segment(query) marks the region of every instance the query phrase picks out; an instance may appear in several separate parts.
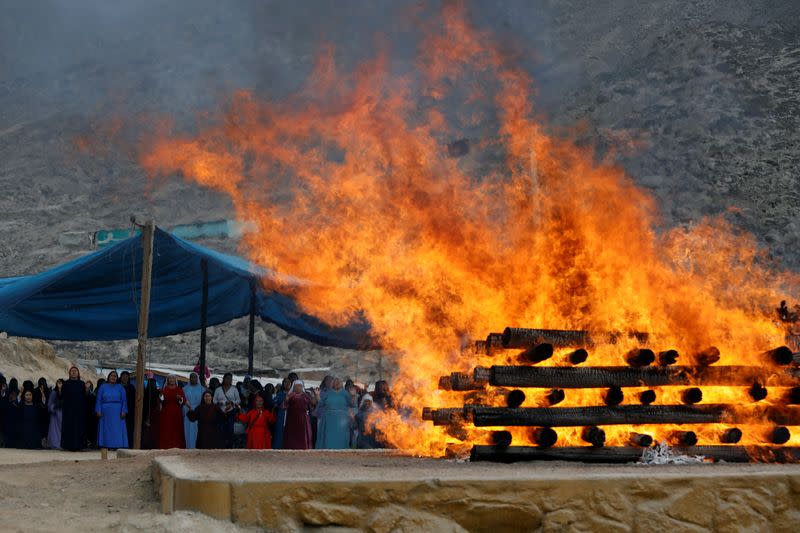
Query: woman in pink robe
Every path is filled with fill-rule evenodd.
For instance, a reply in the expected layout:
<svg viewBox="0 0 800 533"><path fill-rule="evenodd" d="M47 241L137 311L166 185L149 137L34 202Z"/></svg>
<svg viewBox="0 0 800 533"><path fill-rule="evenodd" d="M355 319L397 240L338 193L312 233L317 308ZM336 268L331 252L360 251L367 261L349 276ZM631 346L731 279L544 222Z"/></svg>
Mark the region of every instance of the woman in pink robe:
<svg viewBox="0 0 800 533"><path fill-rule="evenodd" d="M297 380L292 385L291 390L284 401L284 406L286 410L286 420L284 430L283 449L303 450L311 448L312 437L309 413L311 406L311 402L304 390L304 382Z"/></svg>

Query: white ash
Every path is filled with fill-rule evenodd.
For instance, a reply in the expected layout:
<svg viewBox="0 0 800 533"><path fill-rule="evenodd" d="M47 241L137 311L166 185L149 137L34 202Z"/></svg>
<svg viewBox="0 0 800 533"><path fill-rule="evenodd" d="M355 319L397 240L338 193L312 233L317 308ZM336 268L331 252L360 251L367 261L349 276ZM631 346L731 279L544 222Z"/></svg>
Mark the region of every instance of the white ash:
<svg viewBox="0 0 800 533"><path fill-rule="evenodd" d="M643 452L639 464L650 465L677 464L693 464L705 462L705 456L699 455L688 455L677 453L664 441L651 448L646 448Z"/></svg>

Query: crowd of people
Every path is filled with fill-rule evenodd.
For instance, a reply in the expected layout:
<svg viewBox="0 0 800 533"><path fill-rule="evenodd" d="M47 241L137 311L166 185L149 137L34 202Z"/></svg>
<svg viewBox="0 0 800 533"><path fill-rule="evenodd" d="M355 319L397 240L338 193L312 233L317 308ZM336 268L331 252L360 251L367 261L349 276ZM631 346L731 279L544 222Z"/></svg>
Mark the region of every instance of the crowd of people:
<svg viewBox="0 0 800 533"><path fill-rule="evenodd" d="M257 379L246 378L235 384L231 373L202 383L197 372L192 372L188 384L181 386L175 375L168 376L163 387L159 388L152 373L145 374L142 426L140 448L146 449L190 448L309 449L384 448L387 444L374 424L376 411L394 409L387 381L377 381L373 392L369 393L349 380L344 382L338 377L326 376L318 388L307 388L295 373L290 373L277 388L271 382L263 386ZM47 448L74 451L90 448L116 449L133 447L136 392L128 372L110 371L105 379L99 379L95 388L91 380L82 381L79 368L72 366L66 379L58 379L51 389L45 378L40 378L36 386L29 379L19 385L17 378L7 379L0 373L0 445L11 448Z"/></svg>

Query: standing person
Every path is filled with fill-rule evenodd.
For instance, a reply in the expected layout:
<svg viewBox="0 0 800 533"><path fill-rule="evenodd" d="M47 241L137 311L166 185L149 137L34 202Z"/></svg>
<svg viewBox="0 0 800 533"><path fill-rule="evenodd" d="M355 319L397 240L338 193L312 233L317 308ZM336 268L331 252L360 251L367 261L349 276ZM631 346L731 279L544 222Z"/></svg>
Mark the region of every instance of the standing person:
<svg viewBox="0 0 800 533"><path fill-rule="evenodd" d="M211 376L211 370L206 363L201 370L200 363L200 359L198 356L198 363L193 367L193 372L198 374L200 379L200 384L205 386Z"/></svg>
<svg viewBox="0 0 800 533"><path fill-rule="evenodd" d="M198 373L192 372L189 378L190 383L183 388L183 392L186 398L186 402L183 407L184 419L184 428L185 444L187 449L192 449L196 447L198 425L196 421L193 421L188 418L188 413L200 405L205 388L199 383Z"/></svg>
<svg viewBox="0 0 800 533"><path fill-rule="evenodd" d="M213 402L213 395L210 391L206 390L202 395L201 403L188 413L188 418L198 424L196 446L199 449L215 449L222 448L224 444L221 430L221 426L225 419L225 415L220 410Z"/></svg>
<svg viewBox="0 0 800 533"><path fill-rule="evenodd" d="M61 445L61 440L63 417L63 393L64 379L58 379L48 398L47 409L50 414L48 432L48 442L51 449L60 449Z"/></svg>
<svg viewBox="0 0 800 533"><path fill-rule="evenodd" d="M186 401L186 398L183 391L179 386L175 375L168 376L165 384L161 392L161 399L162 403L159 421L159 449L181 448L185 447L183 416L182 408Z"/></svg>
<svg viewBox="0 0 800 533"><path fill-rule="evenodd" d="M304 389L304 381L298 380L292 383L291 389L284 401L284 406L287 412L283 438L283 448L299 450L310 449L312 446L312 438L309 411L311 407L311 403Z"/></svg>
<svg viewBox="0 0 800 533"><path fill-rule="evenodd" d="M315 448L319 449L323 448L323 440L325 432L325 405L322 401L328 394L333 378L331 375L326 375L320 385L316 392L316 396L317 404L311 415L316 418L316 424L312 424L312 429L315 429L314 436Z"/></svg>
<svg viewBox="0 0 800 533"><path fill-rule="evenodd" d="M85 434L88 447L95 448L97 443L97 437L98 421L95 409L96 405L96 395L94 386L91 380L87 380L85 383L86 388L85 403L84 407L85 413ZM98 380L98 387L100 384L100 380Z"/></svg>
<svg viewBox="0 0 800 533"><path fill-rule="evenodd" d="M25 389L23 393L23 402L19 407L19 411L17 419L17 433L16 440L18 448L31 449L36 449L41 448L42 440L40 436L40 423L44 407L35 403L33 390Z"/></svg>
<svg viewBox="0 0 800 533"><path fill-rule="evenodd" d="M134 440L134 436L135 408L136 402L135 398L136 394L136 388L130 382L130 374L127 370L120 373L119 382L126 392L126 400L128 408L131 412L126 416L125 421L128 438L128 442L131 447Z"/></svg>
<svg viewBox="0 0 800 533"><path fill-rule="evenodd" d="M350 444L350 433L352 420L351 409L354 405L352 401L350 393L344 390L342 380L338 378L332 378L330 387L325 395L320 400L317 410L322 410L323 416L319 425L320 429L317 436L317 449L348 449Z"/></svg>
<svg viewBox="0 0 800 533"><path fill-rule="evenodd" d="M221 386L217 388L214 394L214 402L225 415L225 421L223 427L223 436L226 448L232 448L234 438L233 431L233 426L236 416L236 409L240 407L241 401L237 388L233 386L231 373L224 373Z"/></svg>
<svg viewBox="0 0 800 533"><path fill-rule="evenodd" d="M160 406L159 393L153 372L149 371L145 373L145 389L143 401L143 413L142 436L141 449L156 449L158 446L158 442L160 411Z"/></svg>
<svg viewBox="0 0 800 533"><path fill-rule="evenodd" d="M116 449L129 447L128 435L125 420L128 412L127 397L124 387L118 383L118 377L116 371L111 370L104 384L98 388L96 398L95 413L99 420L98 429L97 443L100 448L107 448Z"/></svg>
<svg viewBox="0 0 800 533"><path fill-rule="evenodd" d="M86 404L86 388L84 383L80 378L79 369L75 365L69 369L69 379L64 382L62 393L62 419L60 448L71 451L77 451L84 448L86 440L85 432Z"/></svg>
<svg viewBox="0 0 800 533"><path fill-rule="evenodd" d="M212 393L212 397L216 390L216 389L220 387L221 384L219 378L215 377L214 377L209 380L208 390Z"/></svg>
<svg viewBox="0 0 800 533"><path fill-rule="evenodd" d="M51 390L45 377L40 377L37 382L36 390L34 393L34 402L37 406L42 408L40 411L39 425L40 431L40 437L43 441L47 439L49 426L49 419L48 402Z"/></svg>
<svg viewBox="0 0 800 533"><path fill-rule="evenodd" d="M254 408L246 413L240 413L237 418L246 425L246 429L247 441L246 445L247 449L271 449L272 446L269 425L275 421L275 415L265 408L263 396L258 392L253 398Z"/></svg>
<svg viewBox="0 0 800 533"><path fill-rule="evenodd" d="M291 382L288 377L283 380L281 385L276 394L274 403L276 407L276 421L274 427L275 427L273 435L273 449L283 449L283 442L284 428L286 420L286 410L284 403L286 396L291 390Z"/></svg>
<svg viewBox="0 0 800 533"><path fill-rule="evenodd" d="M17 447L17 437L18 417L20 408L19 395L18 389L14 388L10 388L5 399L0 406L2 408L3 430L3 435L5 447L12 448Z"/></svg>
<svg viewBox="0 0 800 533"><path fill-rule="evenodd" d="M369 418L374 411L373 399L371 395L365 394L361 400L356 418L357 429L356 446L359 449L372 449L381 447L376 439L373 425Z"/></svg>
<svg viewBox="0 0 800 533"><path fill-rule="evenodd" d="M389 389L388 382L384 380L380 380L375 383L375 387L372 395L374 406L383 410L392 409L394 406L393 400Z"/></svg>

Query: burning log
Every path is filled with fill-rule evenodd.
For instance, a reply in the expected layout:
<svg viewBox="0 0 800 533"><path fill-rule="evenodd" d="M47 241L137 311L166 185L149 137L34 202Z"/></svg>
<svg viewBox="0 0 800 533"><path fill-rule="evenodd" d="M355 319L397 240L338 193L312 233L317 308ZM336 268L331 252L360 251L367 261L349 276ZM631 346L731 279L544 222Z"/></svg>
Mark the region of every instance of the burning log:
<svg viewBox="0 0 800 533"><path fill-rule="evenodd" d="M676 446L694 446L697 442L697 436L695 432L691 431L674 431L669 435L668 441L672 444Z"/></svg>
<svg viewBox="0 0 800 533"><path fill-rule="evenodd" d="M762 400L766 398L768 393L767 389L762 385L757 382L752 385L748 391L748 393L753 400L757 402Z"/></svg>
<svg viewBox="0 0 800 533"><path fill-rule="evenodd" d="M489 356L495 351L504 349L502 341L502 333L491 333L487 336L486 343L486 352Z"/></svg>
<svg viewBox="0 0 800 533"><path fill-rule="evenodd" d="M549 427L542 427L538 428L532 428L530 435L532 440L539 446L543 448L548 448L554 446L558 440L558 436L556 431Z"/></svg>
<svg viewBox="0 0 800 533"><path fill-rule="evenodd" d="M515 408L520 407L525 400L526 397L523 391L519 390L511 390L506 397L506 405L510 408Z"/></svg>
<svg viewBox="0 0 800 533"><path fill-rule="evenodd" d="M565 361L573 365L577 365L585 362L588 357L588 351L583 348L579 348L567 354Z"/></svg>
<svg viewBox="0 0 800 533"><path fill-rule="evenodd" d="M528 363L535 364L548 359L553 355L553 345L548 343L540 343L525 350L518 355L518 358L522 361Z"/></svg>
<svg viewBox="0 0 800 533"><path fill-rule="evenodd" d="M483 340L476 340L474 346L475 353L486 354L488 353L487 341Z"/></svg>
<svg viewBox="0 0 800 533"><path fill-rule="evenodd" d="M634 349L625 354L625 361L629 366L637 368L648 366L655 361L655 355L653 351L649 349L645 349L637 348L639 349Z"/></svg>
<svg viewBox="0 0 800 533"><path fill-rule="evenodd" d="M630 433L628 441L629 441L631 445L641 447L650 447L653 442L653 437L650 435L633 432Z"/></svg>
<svg viewBox="0 0 800 533"><path fill-rule="evenodd" d="M605 442L606 438L605 431L595 426L584 427L581 433L581 438L586 442L590 444L595 447L602 447Z"/></svg>
<svg viewBox="0 0 800 533"><path fill-rule="evenodd" d="M683 390L681 394L681 398L683 403L689 405L693 405L699 403L703 397L701 388L696 387L691 387Z"/></svg>
<svg viewBox="0 0 800 533"><path fill-rule="evenodd" d="M545 403L550 406L556 405L560 403L564 400L565 396L563 389L554 388L549 391L545 397Z"/></svg>
<svg viewBox="0 0 800 533"><path fill-rule="evenodd" d="M510 463L525 461L575 461L587 463L626 463L639 461L642 456L642 449L633 446L615 447L564 447L546 448L530 446L514 446L501 450L493 446L473 446L470 457L470 461L488 461ZM800 458L800 447L776 447L772 446L754 447L723 445L680 447L674 448L677 453L693 456L702 456L718 461L742 463L754 461L787 462L797 462Z"/></svg>
<svg viewBox="0 0 800 533"><path fill-rule="evenodd" d="M509 431L505 430L499 431L493 431L490 435L490 439L493 445L499 447L507 447L511 445L512 439L512 435Z"/></svg>
<svg viewBox="0 0 800 533"><path fill-rule="evenodd" d="M786 403L791 404L800 404L800 387L792 387L789 391L786 397Z"/></svg>
<svg viewBox="0 0 800 533"><path fill-rule="evenodd" d="M791 435L789 429L783 426L777 426L767 433L767 440L775 444L785 444L790 439Z"/></svg>
<svg viewBox="0 0 800 533"><path fill-rule="evenodd" d="M518 328L506 327L502 335L502 346L507 349L520 348L527 348L536 344L549 343L556 347L590 347L595 344L589 331L581 330L561 330ZM621 333L615 332L613 333L604 333L596 335L598 342L615 344L622 337L634 338L641 342L647 342L650 334L643 332L637 332Z"/></svg>
<svg viewBox="0 0 800 533"><path fill-rule="evenodd" d="M423 420L431 420L437 426L456 424L464 420L464 408L447 408L437 409L423 408Z"/></svg>
<svg viewBox="0 0 800 533"><path fill-rule="evenodd" d="M482 406L466 406L467 417L476 426L549 426L553 427L634 424L672 424L719 423L734 415L726 406L717 404L691 406L683 405L652 405L648 406L636 405L611 406L518 408L514 409Z"/></svg>
<svg viewBox="0 0 800 533"><path fill-rule="evenodd" d="M468 373L462 372L452 372L450 376L443 376L439 378L438 388L441 390L464 391L481 390L486 388L486 382L480 382L475 380L473 376Z"/></svg>
<svg viewBox="0 0 800 533"><path fill-rule="evenodd" d="M623 402L624 396L623 392L620 387L616 386L612 386L607 390L603 396L603 400L606 405L610 406L614 406L618 405Z"/></svg>
<svg viewBox="0 0 800 533"><path fill-rule="evenodd" d="M461 441L466 441L469 437L469 433L464 427L451 425L445 430L448 435Z"/></svg>
<svg viewBox="0 0 800 533"><path fill-rule="evenodd" d="M724 431L720 437L720 442L730 444L736 444L741 440L742 436L742 431L737 428L729 428Z"/></svg>
<svg viewBox="0 0 800 533"><path fill-rule="evenodd" d="M719 361L720 357L720 350L716 347L712 346L694 355L694 363L698 366L704 367L709 366Z"/></svg>
<svg viewBox="0 0 800 533"><path fill-rule="evenodd" d="M639 393L638 397L641 404L645 405L649 405L653 403L656 399L656 395L655 391L651 390L647 390Z"/></svg>
<svg viewBox="0 0 800 533"><path fill-rule="evenodd" d="M774 386L791 386L800 384L800 378L789 369L779 372L771 371L760 367L738 366L715 366L699 368L684 366L634 368L630 367L545 367L523 366L493 366L491 367L476 367L474 371L474 381L486 381L495 386L555 388L607 388L612 386L627 387L681 385L712 385L749 386L756 382L766 382L768 377Z"/></svg>
<svg viewBox="0 0 800 533"><path fill-rule="evenodd" d="M793 357L794 355L791 349L786 346L782 346L763 353L762 358L766 361L781 366L789 365L794 361Z"/></svg>
<svg viewBox="0 0 800 533"><path fill-rule="evenodd" d="M658 353L657 360L659 366L667 366L672 365L676 363L679 357L679 352L673 349L669 349L671 350L662 351Z"/></svg>

